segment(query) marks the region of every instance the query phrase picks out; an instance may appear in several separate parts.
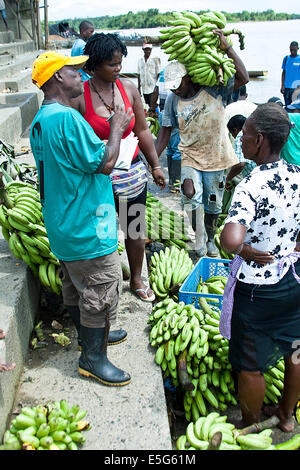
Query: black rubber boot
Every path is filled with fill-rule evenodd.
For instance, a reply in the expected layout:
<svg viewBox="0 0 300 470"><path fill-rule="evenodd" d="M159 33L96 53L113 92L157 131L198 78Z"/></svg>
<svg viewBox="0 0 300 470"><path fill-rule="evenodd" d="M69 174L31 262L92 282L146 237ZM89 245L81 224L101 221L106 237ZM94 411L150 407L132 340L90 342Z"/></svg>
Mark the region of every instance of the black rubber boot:
<svg viewBox="0 0 300 470"><path fill-rule="evenodd" d="M181 179L181 160L178 160L172 159L172 167L173 183L174 185L174 182L182 180Z"/></svg>
<svg viewBox="0 0 300 470"><path fill-rule="evenodd" d="M131 380L130 374L114 366L107 357L107 348L108 328L87 328L81 325L81 330L82 352L79 361L79 366L78 371L81 375L94 378L106 385L113 386L123 386L129 384Z"/></svg>
<svg viewBox="0 0 300 470"><path fill-rule="evenodd" d="M81 346L82 346L81 342L80 333L80 311L78 306L68 306L66 307L75 326L77 333L78 349L81 350ZM127 332L123 329L119 329L117 330L111 331L109 332L108 341L108 345L115 345L120 343L126 340L127 338Z"/></svg>
<svg viewBox="0 0 300 470"><path fill-rule="evenodd" d="M77 333L78 348L81 350L80 328L80 311L78 306L66 306L68 312L75 326Z"/></svg>
<svg viewBox="0 0 300 470"><path fill-rule="evenodd" d="M205 213L204 218L204 222L207 235L208 238L207 243L207 255L208 257L212 257L214 258L219 256L219 252L218 249L215 244L214 239L217 227L217 223L219 215L217 214L211 214Z"/></svg>

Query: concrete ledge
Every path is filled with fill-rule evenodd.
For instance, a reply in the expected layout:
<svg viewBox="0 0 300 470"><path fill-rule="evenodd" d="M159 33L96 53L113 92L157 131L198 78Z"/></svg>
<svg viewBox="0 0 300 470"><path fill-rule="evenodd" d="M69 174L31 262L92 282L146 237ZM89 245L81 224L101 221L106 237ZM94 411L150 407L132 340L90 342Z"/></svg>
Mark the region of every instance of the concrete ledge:
<svg viewBox="0 0 300 470"><path fill-rule="evenodd" d="M8 362L15 363L16 367L11 371L0 373L0 438L1 440L7 425L7 421L13 405L28 350L28 344L38 307L39 297L39 284L32 275L31 272L23 262L16 263L17 260L10 254L7 242L3 238L1 233L0 240L0 328L6 333L6 337L0 341L0 362Z"/></svg>
<svg viewBox="0 0 300 470"><path fill-rule="evenodd" d="M40 106L42 99L42 92L35 87L26 93L6 94L0 94L0 138L13 145L26 130L31 123Z"/></svg>
<svg viewBox="0 0 300 470"><path fill-rule="evenodd" d="M26 41L21 41L4 44L0 44L0 54L2 54L6 52L13 54L15 56L19 56L25 53L35 51L36 49L34 41L30 40Z"/></svg>
<svg viewBox="0 0 300 470"><path fill-rule="evenodd" d="M0 34L0 43L10 43L14 42L15 38L15 36L14 32L9 30L10 31L1 31Z"/></svg>
<svg viewBox="0 0 300 470"><path fill-rule="evenodd" d="M13 76L10 76L9 78L2 80L0 80L0 90L4 90L8 88L13 92L21 92L26 90L32 83L32 70L30 68L19 71L17 75Z"/></svg>
<svg viewBox="0 0 300 470"><path fill-rule="evenodd" d="M10 62L6 64L1 66L0 70L1 76L1 80L7 79L11 77L16 77L25 71L32 71L32 65L39 52L35 51L33 52L25 53L18 57L13 57Z"/></svg>

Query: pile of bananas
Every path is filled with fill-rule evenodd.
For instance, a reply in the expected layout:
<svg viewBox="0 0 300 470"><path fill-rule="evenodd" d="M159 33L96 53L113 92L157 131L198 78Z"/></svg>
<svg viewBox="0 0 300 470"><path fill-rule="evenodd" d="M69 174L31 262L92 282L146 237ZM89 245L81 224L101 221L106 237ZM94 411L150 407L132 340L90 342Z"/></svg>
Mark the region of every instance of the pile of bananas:
<svg viewBox="0 0 300 470"><path fill-rule="evenodd" d="M155 360L161 367L165 375L170 377L174 387L180 387L179 365L183 358L189 381L193 386L193 390L186 390L183 397L183 407L187 421L196 421L199 417L207 415L211 409L223 412L230 406L237 405L234 383L231 366L228 359L229 343L219 332L220 311L218 307L209 305L204 296L199 300L200 309L191 304L185 305L183 301L178 303L168 297L155 305L148 321L150 326L149 341L152 347L156 347ZM265 373L266 385L265 403L277 403L283 387L284 367L284 362L282 358L277 364Z"/></svg>
<svg viewBox="0 0 300 470"><path fill-rule="evenodd" d="M150 271L149 282L153 290L158 298L165 298L173 296L177 299L178 292L180 287L192 270L194 266L192 261L187 252L183 247L180 251L176 246L167 247L159 252L154 252L150 259Z"/></svg>
<svg viewBox="0 0 300 470"><path fill-rule="evenodd" d="M272 429L266 429L258 433L245 434L245 435L240 434L233 424L227 422L227 416L223 415L223 416L216 412L211 412L205 417L198 418L195 423L191 422L187 427L185 435L182 435L177 439L176 446L178 450L207 450L211 439L216 432L222 432L222 437L221 444L218 448L218 450L274 450L275 448L272 442Z"/></svg>
<svg viewBox="0 0 300 470"><path fill-rule="evenodd" d="M86 441L83 432L90 429L90 425L88 421L84 419L86 415L86 411L81 409L78 405L70 406L66 400L61 400L56 402L51 402L45 405L39 405L35 407L23 407L20 414L15 417L11 422L9 429L5 431L2 445L0 446L0 450L78 450L81 445Z"/></svg>
<svg viewBox="0 0 300 470"><path fill-rule="evenodd" d="M223 13L216 11L211 11L198 15L196 12L186 11L181 13L177 13L173 12L175 19L170 21L168 27L160 31L162 43L162 47L169 56L170 61L175 59L184 64L193 82L198 83L203 86L208 86L221 85L226 86L228 79L232 77L236 72L233 60L227 56L225 52L220 49L220 41L219 36L212 32L216 29L222 29L225 36L238 33L240 41L240 48L244 49L244 42L242 33L238 30L224 31L226 24L226 18ZM233 44L229 38L228 43Z"/></svg>
<svg viewBox="0 0 300 470"><path fill-rule="evenodd" d="M183 217L180 216L163 204L156 198L152 194L148 192L146 202L146 211L145 215L146 225L146 236L151 240L161 241L167 246L174 246L180 249L181 248L187 249L187 243L191 238L187 235Z"/></svg>
<svg viewBox="0 0 300 470"><path fill-rule="evenodd" d="M186 305L182 302L176 303L173 299L167 298L155 305L148 321L151 326L149 338L151 346L156 347L155 362L160 365L166 376L170 376L174 387L180 386L179 363L184 356L186 364L186 370L190 382L193 386L193 390L184 392L183 404L186 420L195 421L201 416L207 416L210 407L224 412L227 408L228 403L235 405L237 404L234 394L234 384L228 359L228 341L219 332L219 322L220 312L218 308L209 306L204 310L196 308L191 304Z"/></svg>
<svg viewBox="0 0 300 470"><path fill-rule="evenodd" d="M160 129L159 121L158 118L154 118L154 117L149 116L145 118L148 123L150 131L155 137L157 137Z"/></svg>
<svg viewBox="0 0 300 470"><path fill-rule="evenodd" d="M31 184L20 181L14 181L8 183L0 189L0 198L3 202L0 206L0 222L3 236L8 243L11 252L17 259L22 260L28 265L36 277L38 277L43 286L59 295L61 291L61 280L59 276L59 261L51 251L43 219L42 210L39 193Z"/></svg>

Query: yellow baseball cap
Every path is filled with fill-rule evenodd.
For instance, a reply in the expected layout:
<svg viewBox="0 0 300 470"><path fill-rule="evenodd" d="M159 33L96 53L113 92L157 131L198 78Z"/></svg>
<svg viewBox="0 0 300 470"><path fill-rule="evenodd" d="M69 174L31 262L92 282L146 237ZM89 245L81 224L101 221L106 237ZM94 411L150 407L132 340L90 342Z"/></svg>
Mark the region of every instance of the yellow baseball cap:
<svg viewBox="0 0 300 470"><path fill-rule="evenodd" d="M88 60L89 56L84 55L78 56L66 56L57 52L53 51L49 51L42 54L37 57L33 64L32 77L32 82L40 88L53 76L55 72L59 70L63 67L67 65L76 65L81 66Z"/></svg>

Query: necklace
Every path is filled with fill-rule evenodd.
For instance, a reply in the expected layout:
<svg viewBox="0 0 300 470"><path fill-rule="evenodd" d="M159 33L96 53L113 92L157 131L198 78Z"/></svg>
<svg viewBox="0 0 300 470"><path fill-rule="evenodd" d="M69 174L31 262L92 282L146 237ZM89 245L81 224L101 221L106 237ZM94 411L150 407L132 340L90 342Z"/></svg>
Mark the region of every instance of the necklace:
<svg viewBox="0 0 300 470"><path fill-rule="evenodd" d="M111 114L113 110L114 112L115 105L114 100L115 96L114 83L112 83L112 104L110 105L107 104L101 96L100 94L94 85L92 81L90 82L94 90L98 96L99 98L103 103L107 110L108 110Z"/></svg>

